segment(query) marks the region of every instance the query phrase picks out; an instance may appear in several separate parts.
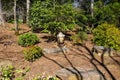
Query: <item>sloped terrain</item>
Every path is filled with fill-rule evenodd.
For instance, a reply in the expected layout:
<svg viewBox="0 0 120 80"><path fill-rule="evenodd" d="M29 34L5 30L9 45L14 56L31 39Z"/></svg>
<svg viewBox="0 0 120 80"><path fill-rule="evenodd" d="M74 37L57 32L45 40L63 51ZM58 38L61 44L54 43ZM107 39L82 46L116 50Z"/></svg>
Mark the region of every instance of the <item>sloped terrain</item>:
<svg viewBox="0 0 120 80"><path fill-rule="evenodd" d="M75 68L85 69L94 69L100 72L104 78L104 79L109 80L120 80L120 57L119 55L111 56L104 56L92 55L91 50L93 46L92 42L91 41L92 36L90 35L89 34L89 38L86 42L84 46L80 45L73 45L72 41L70 41L66 39L65 41L65 45L69 50L66 52L60 52L56 53L46 54L42 57L34 62L29 62L25 60L23 54L22 50L25 48L20 46L17 43L18 35L17 37L14 33L13 26L15 25L11 24L7 24L7 26L5 27L0 27L0 65L2 65L4 63L9 64L6 62L11 62L15 67L16 68L21 68L30 67L30 71L27 74L28 80L31 80L31 78L37 75L45 73L47 75L55 75L57 71L64 68L67 69L72 68L76 70L78 70ZM45 33L35 33L39 36L40 40L40 43L36 44L37 45L41 47L42 49L47 48L58 48L57 43L56 41L47 41L48 39L44 37L49 35ZM21 25L20 26L20 34L27 33L25 32L30 32L30 28L26 27L28 26L23 24Z"/></svg>

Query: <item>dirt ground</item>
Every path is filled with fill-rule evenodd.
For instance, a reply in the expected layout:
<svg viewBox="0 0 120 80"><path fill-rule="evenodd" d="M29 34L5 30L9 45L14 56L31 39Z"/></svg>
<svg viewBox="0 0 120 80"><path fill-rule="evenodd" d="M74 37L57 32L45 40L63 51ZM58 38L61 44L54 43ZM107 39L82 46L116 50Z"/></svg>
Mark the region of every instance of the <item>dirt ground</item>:
<svg viewBox="0 0 120 80"><path fill-rule="evenodd" d="M8 61L12 62L12 63L15 67L16 68L23 68L30 67L30 71L27 74L27 76L30 78L27 80L31 80L31 78L37 75L45 73L47 75L53 75L55 74L57 70L59 70L63 68L75 67L79 67L82 69L95 69L102 73L106 80L120 80L120 56L100 56L96 55L94 57L91 53L91 49L93 46L92 42L91 41L91 35L89 35L89 40L85 42L85 46L75 45L72 44L72 41L70 41L66 39L65 42L66 47L70 50L69 51L65 53L59 52L61 53L55 54L46 54L42 57L34 62L29 62L24 59L23 52L24 47L19 46L17 43L18 35L17 37L14 33L13 26L15 25L11 24L6 24L6 26L4 27L0 27L0 63ZM54 48L58 47L56 41L52 41L48 42L47 40L48 39L44 37L49 35L45 33L36 33L40 39L40 43L36 44L37 45L41 47L42 49L47 48ZM30 28L28 26L24 24L23 24L21 25L20 26L20 34L27 33L25 32L30 32Z"/></svg>

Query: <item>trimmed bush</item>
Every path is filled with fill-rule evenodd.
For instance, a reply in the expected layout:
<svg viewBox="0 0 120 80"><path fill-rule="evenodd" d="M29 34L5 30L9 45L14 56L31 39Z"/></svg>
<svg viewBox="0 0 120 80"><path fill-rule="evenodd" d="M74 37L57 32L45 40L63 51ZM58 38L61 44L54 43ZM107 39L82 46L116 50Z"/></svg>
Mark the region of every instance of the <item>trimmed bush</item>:
<svg viewBox="0 0 120 80"><path fill-rule="evenodd" d="M87 40L87 33L82 31L77 34L73 35L70 37L73 42L73 43L78 44L83 44L83 41L86 40Z"/></svg>
<svg viewBox="0 0 120 80"><path fill-rule="evenodd" d="M32 62L39 58L43 55L42 49L38 46L33 46L28 48L27 48L23 51L25 59L28 61L31 61Z"/></svg>
<svg viewBox="0 0 120 80"><path fill-rule="evenodd" d="M39 39L36 34L30 33L26 33L21 35L20 35L18 40L18 44L25 47L27 46L31 46L39 42Z"/></svg>
<svg viewBox="0 0 120 80"><path fill-rule="evenodd" d="M119 50L120 52L120 30L114 25L105 23L100 25L96 28L95 28L93 32L94 36L93 42L98 45L112 48L116 50Z"/></svg>

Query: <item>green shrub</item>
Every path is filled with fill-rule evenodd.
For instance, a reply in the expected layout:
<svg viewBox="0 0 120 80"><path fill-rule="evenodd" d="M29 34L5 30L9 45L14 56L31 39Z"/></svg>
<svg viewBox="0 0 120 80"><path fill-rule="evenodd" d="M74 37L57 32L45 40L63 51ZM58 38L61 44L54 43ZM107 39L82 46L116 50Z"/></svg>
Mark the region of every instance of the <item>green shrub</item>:
<svg viewBox="0 0 120 80"><path fill-rule="evenodd" d="M40 47L36 46L32 46L32 47L27 48L23 51L25 59L32 62L34 61L43 55L42 49Z"/></svg>
<svg viewBox="0 0 120 80"><path fill-rule="evenodd" d="M104 46L112 48L116 50L119 50L120 52L120 30L116 27L115 26L115 25L105 23L98 26L98 27L94 29L93 33L94 35L94 39L93 40L95 44L102 46Z"/></svg>
<svg viewBox="0 0 120 80"><path fill-rule="evenodd" d="M83 41L86 40L87 40L87 33L82 31L77 34L73 35L70 37L73 42L73 43L78 44L83 44Z"/></svg>
<svg viewBox="0 0 120 80"><path fill-rule="evenodd" d="M43 32L47 32L54 35L58 33L60 31L64 31L71 30L75 28L75 21L74 17L76 12L75 9L74 9L72 4L63 4L61 5L56 3L56 1L52 0L48 0L42 1L38 0L34 2L32 6L30 12L31 10L30 17L30 26L31 26L33 31L35 31L39 29L42 29Z"/></svg>
<svg viewBox="0 0 120 80"><path fill-rule="evenodd" d="M18 40L18 44L25 47L26 46L31 46L39 42L39 39L36 34L30 33L26 33L21 35L20 35Z"/></svg>

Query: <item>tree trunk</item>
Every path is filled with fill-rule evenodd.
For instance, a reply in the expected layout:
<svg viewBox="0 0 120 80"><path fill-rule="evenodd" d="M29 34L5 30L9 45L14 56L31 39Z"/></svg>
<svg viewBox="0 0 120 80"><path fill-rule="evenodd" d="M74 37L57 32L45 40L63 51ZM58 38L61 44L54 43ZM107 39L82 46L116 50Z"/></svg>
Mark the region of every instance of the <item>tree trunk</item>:
<svg viewBox="0 0 120 80"><path fill-rule="evenodd" d="M27 7L26 5L27 9L27 14L26 19L28 25L29 22L29 17L30 5L30 0L27 0Z"/></svg>
<svg viewBox="0 0 120 80"><path fill-rule="evenodd" d="M93 20L94 16L94 9L93 11L94 7L94 0L91 0L91 16ZM93 27L94 29L94 25L92 21L90 32L91 34Z"/></svg>
<svg viewBox="0 0 120 80"><path fill-rule="evenodd" d="M94 9L93 11L94 5L94 0L91 0L91 15L93 19L94 15Z"/></svg>
<svg viewBox="0 0 120 80"><path fill-rule="evenodd" d="M2 2L1 1L3 0L0 0L0 25L5 26L5 22L3 16L2 6Z"/></svg>
<svg viewBox="0 0 120 80"><path fill-rule="evenodd" d="M16 7L16 2L18 1L14 0L14 20L15 30L15 34L18 34L18 24L17 20Z"/></svg>

